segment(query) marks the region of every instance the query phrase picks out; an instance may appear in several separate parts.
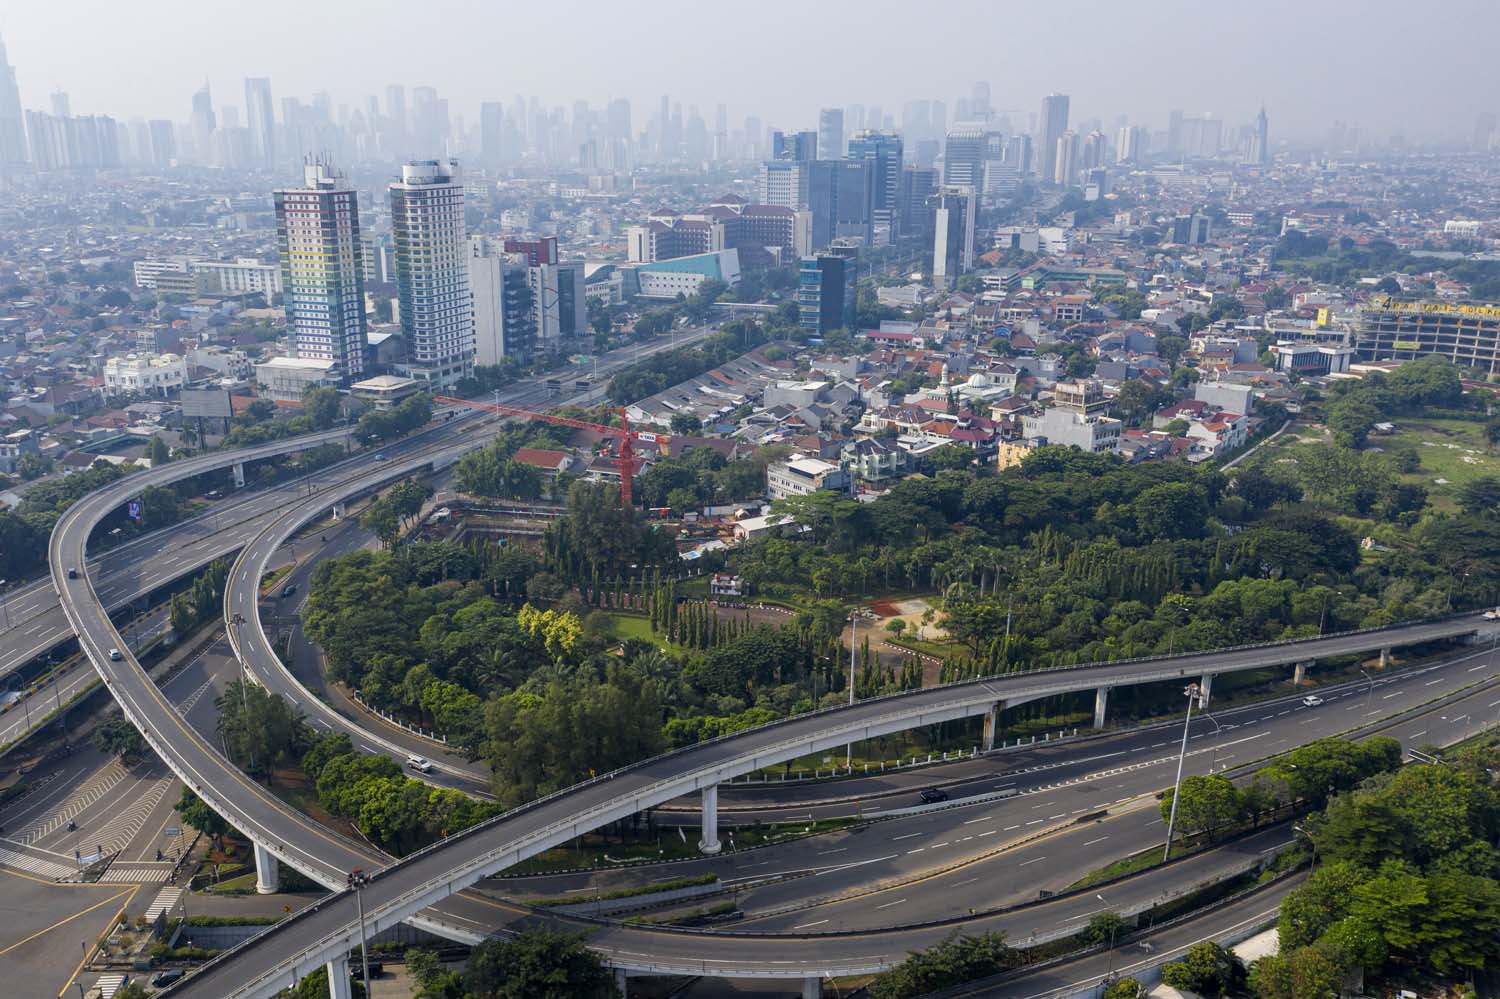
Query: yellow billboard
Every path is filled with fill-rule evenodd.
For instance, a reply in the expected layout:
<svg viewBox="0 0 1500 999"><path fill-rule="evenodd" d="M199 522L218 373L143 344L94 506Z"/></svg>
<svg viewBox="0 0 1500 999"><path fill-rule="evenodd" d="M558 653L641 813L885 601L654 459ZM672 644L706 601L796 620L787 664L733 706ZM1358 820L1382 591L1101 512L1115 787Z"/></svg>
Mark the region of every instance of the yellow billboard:
<svg viewBox="0 0 1500 999"><path fill-rule="evenodd" d="M1409 302L1399 301L1389 296L1377 296L1371 300L1371 304L1378 310L1461 316L1471 316L1483 318L1500 318L1500 306L1488 305L1464 305L1428 302ZM1320 310L1320 324L1322 310Z"/></svg>

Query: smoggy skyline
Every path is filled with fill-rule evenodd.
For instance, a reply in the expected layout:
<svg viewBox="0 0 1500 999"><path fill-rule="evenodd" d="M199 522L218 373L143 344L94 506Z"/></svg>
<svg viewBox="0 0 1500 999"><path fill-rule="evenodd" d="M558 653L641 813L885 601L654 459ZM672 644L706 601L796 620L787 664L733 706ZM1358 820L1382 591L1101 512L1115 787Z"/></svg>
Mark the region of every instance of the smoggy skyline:
<svg viewBox="0 0 1500 999"><path fill-rule="evenodd" d="M1487 78L1484 48L1455 40L1487 37L1500 26L1500 5L1474 0L1440 0L1420 19L1390 0L1345 4L1272 0L1256 5L1212 6L1173 0L1124 5L1066 0L1046 6L960 0L925 18L911 4L836 1L810 5L771 0L755 7L756 18L679 0L602 7L568 0L476 10L457 0L434 0L400 14L339 0L313 5L271 0L249 7L213 1L151 0L131 6L98 0L71 0L57 5L14 5L0 15L0 29L27 108L46 109L51 91L67 91L75 113L186 120L191 94L208 80L216 103L243 107L243 78L269 75L277 100L328 90L336 104L354 104L392 84L435 87L471 125L481 101L534 95L547 107L628 97L639 131L664 93L711 120L717 103L726 103L731 123L756 114L770 126L813 127L819 106L876 105L896 113L910 99L953 101L978 81L989 82L993 108L1033 114L1048 91L1071 94L1074 121L1120 117L1160 129L1172 108L1216 115L1232 126L1249 120L1264 102L1277 139L1318 139L1335 120L1355 124L1378 142L1399 131L1411 139L1463 141L1478 113L1497 110L1500 100Z"/></svg>

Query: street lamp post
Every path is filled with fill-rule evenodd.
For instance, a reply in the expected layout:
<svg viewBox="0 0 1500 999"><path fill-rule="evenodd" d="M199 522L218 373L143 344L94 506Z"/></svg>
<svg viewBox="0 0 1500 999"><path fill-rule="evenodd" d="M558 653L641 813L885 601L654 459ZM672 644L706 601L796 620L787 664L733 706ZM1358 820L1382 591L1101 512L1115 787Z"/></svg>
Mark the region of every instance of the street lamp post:
<svg viewBox="0 0 1500 999"><path fill-rule="evenodd" d="M1316 843L1312 836L1308 833L1302 825L1293 824L1293 830L1306 838L1309 843L1311 851L1310 871L1315 868L1316 862Z"/></svg>
<svg viewBox="0 0 1500 999"><path fill-rule="evenodd" d="M858 617L857 610L850 615L851 627L851 644L849 668L848 701L849 706L853 707L855 696L855 659L857 624ZM846 745L846 770L852 771L852 742Z"/></svg>
<svg viewBox="0 0 1500 999"><path fill-rule="evenodd" d="M1113 970L1115 939L1117 927L1117 921L1112 920L1110 925L1109 958L1106 980L1112 978ZM1107 906L1110 905L1102 894L1096 893L1096 898Z"/></svg>
<svg viewBox="0 0 1500 999"><path fill-rule="evenodd" d="M1199 684L1188 684L1184 689L1184 693L1188 700L1173 794L1172 805L1169 815L1167 834L1163 858L1164 864L1170 857L1170 851L1176 816L1186 750L1188 740L1193 704L1201 695Z"/></svg>
<svg viewBox="0 0 1500 999"><path fill-rule="evenodd" d="M1358 670L1364 678L1368 681L1369 685L1367 699L1367 714L1372 710L1373 696L1373 692L1375 684L1374 678L1362 668L1358 668Z"/></svg>
<svg viewBox="0 0 1500 999"><path fill-rule="evenodd" d="M1203 717L1211 722L1215 727L1215 741L1212 748L1212 760L1210 770L1210 774L1216 772L1217 764L1218 738L1222 735L1222 727L1213 716L1213 715L1205 710L1203 713Z"/></svg>
<svg viewBox="0 0 1500 999"><path fill-rule="evenodd" d="M8 581L5 579L0 579L0 617L3 617L3 626L7 631L10 627L8 617L8 600L7 585Z"/></svg>
<svg viewBox="0 0 1500 999"><path fill-rule="evenodd" d="M372 990L369 969L364 917L362 902L362 888L369 883L369 877L363 873L362 868L357 868L347 876L347 887L355 892L359 922L362 979L367 997L371 996Z"/></svg>

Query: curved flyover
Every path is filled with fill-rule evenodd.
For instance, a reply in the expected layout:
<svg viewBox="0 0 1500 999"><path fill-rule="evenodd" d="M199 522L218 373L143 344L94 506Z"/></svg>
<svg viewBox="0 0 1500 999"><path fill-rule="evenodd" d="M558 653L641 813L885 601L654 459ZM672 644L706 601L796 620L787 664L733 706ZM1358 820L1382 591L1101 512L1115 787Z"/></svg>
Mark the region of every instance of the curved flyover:
<svg viewBox="0 0 1500 999"><path fill-rule="evenodd" d="M602 825L726 779L811 752L928 724L989 713L996 706L1059 693L1254 668L1474 633L1487 625L1479 615L1269 646L1016 674L896 695L786 720L658 757L538 800L380 869L363 892L367 926L373 931L410 919L462 939L476 939L489 923L494 903L453 896L469 884ZM48 553L63 607L84 649L127 714L173 770L263 850L335 889L353 867L376 868L384 859L287 808L235 768L182 719L128 654L111 661L107 650L124 646L85 576L68 580L66 568L81 563L91 528L139 488L258 456L255 449L164 466L106 487L76 503L57 524ZM343 953L359 938L356 899L343 891L219 958L172 991L175 996L265 997ZM692 948L679 936L662 935L667 944L656 950L617 949L607 957L617 968L701 974L709 961L720 974L802 977L875 971L900 960L911 940L898 934L884 938L876 955L870 935L838 947L825 938L780 938L755 944L736 941L728 959L724 939L704 938Z"/></svg>

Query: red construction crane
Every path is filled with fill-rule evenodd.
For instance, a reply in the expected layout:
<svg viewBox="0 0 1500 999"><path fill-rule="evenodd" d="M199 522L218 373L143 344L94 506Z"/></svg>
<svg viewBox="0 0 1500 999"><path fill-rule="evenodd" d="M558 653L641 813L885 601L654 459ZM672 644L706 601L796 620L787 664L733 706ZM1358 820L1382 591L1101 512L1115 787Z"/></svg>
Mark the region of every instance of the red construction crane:
<svg viewBox="0 0 1500 999"><path fill-rule="evenodd" d="M619 470L621 483L620 490L622 509L629 510L632 506L632 479L637 467L634 442L638 441L665 446L669 440L668 436L630 429L626 408L618 408L620 426L615 427L515 406L442 396L434 396L433 401L440 404L476 409L594 432L617 441L616 453L611 460Z"/></svg>

